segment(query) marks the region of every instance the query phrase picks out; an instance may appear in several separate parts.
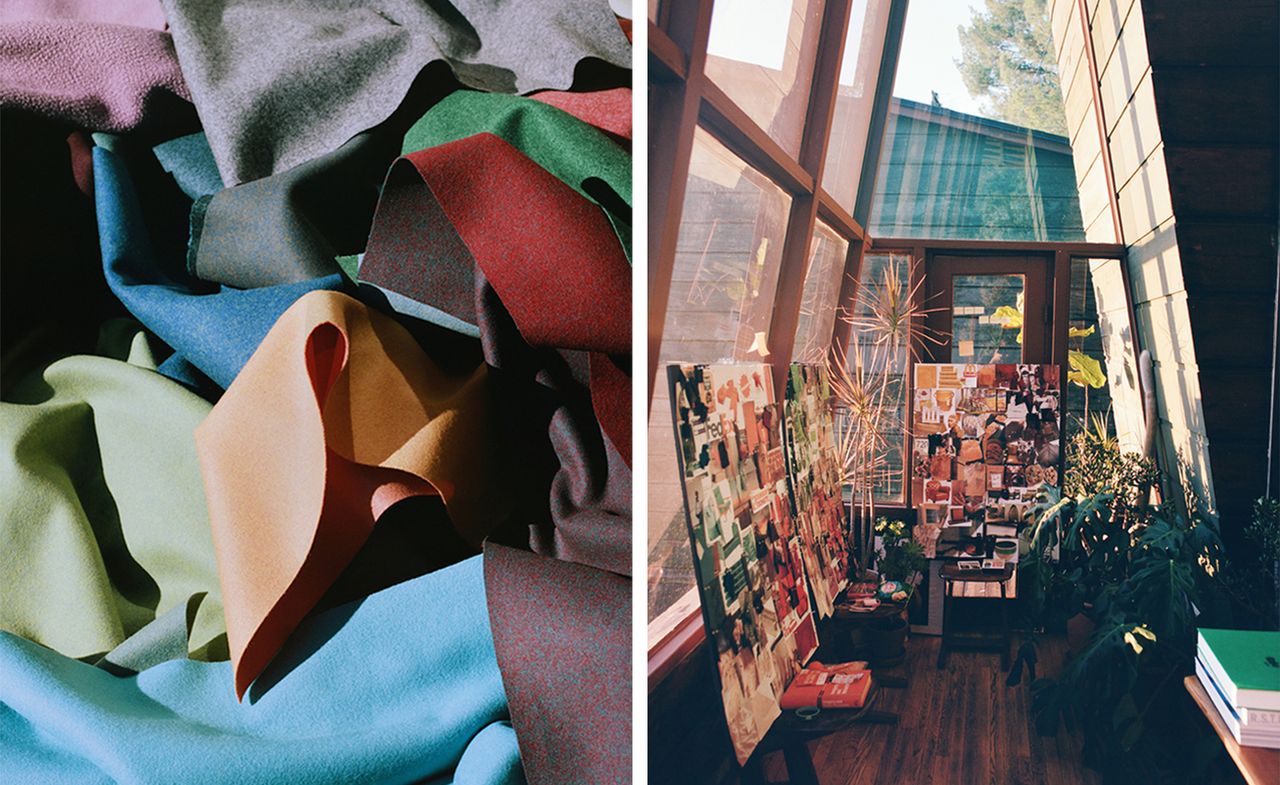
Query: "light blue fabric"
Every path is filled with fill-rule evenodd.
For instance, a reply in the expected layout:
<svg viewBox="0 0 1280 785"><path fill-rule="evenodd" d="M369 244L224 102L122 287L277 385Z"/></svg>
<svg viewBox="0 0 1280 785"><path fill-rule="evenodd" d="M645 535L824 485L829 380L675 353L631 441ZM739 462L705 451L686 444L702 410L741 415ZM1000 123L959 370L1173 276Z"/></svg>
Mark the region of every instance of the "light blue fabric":
<svg viewBox="0 0 1280 785"><path fill-rule="evenodd" d="M302 625L243 702L235 701L229 662L170 661L123 679L6 633L0 633L0 781L8 784L89 782L216 784L225 783L452 783L456 785L524 785L493 647L485 601L481 557L476 557L318 615Z"/></svg>
<svg viewBox="0 0 1280 785"><path fill-rule="evenodd" d="M344 290L346 280L339 274L296 283L245 290L217 287L197 280L185 272L185 260L179 259L166 264L156 258L133 183L122 157L102 147L93 148L96 210L106 278L112 291L143 325L173 348L175 352L225 390L281 314L300 296L315 289ZM162 373L181 364L161 366Z"/></svg>

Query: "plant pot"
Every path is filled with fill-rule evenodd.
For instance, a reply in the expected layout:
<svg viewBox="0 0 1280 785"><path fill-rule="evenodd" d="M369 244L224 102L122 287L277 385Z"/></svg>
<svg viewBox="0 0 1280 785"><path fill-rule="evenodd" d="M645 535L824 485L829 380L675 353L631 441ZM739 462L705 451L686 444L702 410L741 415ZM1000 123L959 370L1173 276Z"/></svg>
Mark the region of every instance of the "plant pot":
<svg viewBox="0 0 1280 785"><path fill-rule="evenodd" d="M1096 623L1083 611L1069 618L1066 623L1067 641L1070 652L1074 655L1082 651L1096 629Z"/></svg>
<svg viewBox="0 0 1280 785"><path fill-rule="evenodd" d="M905 655L905 644L909 625L904 615L896 615L869 625L865 632L865 640L867 659L875 666L890 666L902 661Z"/></svg>

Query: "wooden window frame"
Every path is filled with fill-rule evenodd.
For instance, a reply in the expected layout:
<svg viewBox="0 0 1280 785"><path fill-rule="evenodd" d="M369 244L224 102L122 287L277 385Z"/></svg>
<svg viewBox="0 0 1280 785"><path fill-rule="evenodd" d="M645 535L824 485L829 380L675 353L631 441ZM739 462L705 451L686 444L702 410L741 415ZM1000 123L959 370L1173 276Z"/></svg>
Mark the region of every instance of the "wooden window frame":
<svg viewBox="0 0 1280 785"><path fill-rule="evenodd" d="M658 6L657 21L649 20L650 101L648 271L648 404L651 409L655 388L666 373L658 365L695 130L700 127L792 197L768 331L769 362L780 396L792 356L813 235L819 219L850 244L843 264L839 304L852 301L864 248L869 239L862 224L822 187L822 175L834 117L842 60L854 1L826 0L823 7L809 97L798 155L789 154L704 73L714 0L666 0ZM867 151L858 186L858 203L867 203L874 188L875 159L881 143L908 0L889 0L889 26L880 61L869 126ZM698 607L649 643L650 688L705 639ZM837 318L830 350L843 357L838 337L846 323Z"/></svg>

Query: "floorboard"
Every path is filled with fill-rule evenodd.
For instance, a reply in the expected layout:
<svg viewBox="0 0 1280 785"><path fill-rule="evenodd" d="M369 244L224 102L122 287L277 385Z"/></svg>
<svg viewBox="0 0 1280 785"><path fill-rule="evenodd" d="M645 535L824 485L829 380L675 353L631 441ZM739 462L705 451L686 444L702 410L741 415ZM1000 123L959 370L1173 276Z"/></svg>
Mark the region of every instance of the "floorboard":
<svg viewBox="0 0 1280 785"><path fill-rule="evenodd" d="M914 635L909 641L906 662L889 672L908 676L909 688L882 690L877 708L900 713L898 726L863 725L810 743L810 750L822 785L951 785L1097 785L1099 777L1079 764L1079 739L1064 728L1054 738L1043 738L1035 732L1027 680L1017 687L1006 687L998 653L955 651L949 654L945 669L935 668L940 638ZM1041 640L1039 674L1055 673L1065 655L1065 640L1051 637ZM786 773L781 754L774 754L765 765L771 782L786 782Z"/></svg>

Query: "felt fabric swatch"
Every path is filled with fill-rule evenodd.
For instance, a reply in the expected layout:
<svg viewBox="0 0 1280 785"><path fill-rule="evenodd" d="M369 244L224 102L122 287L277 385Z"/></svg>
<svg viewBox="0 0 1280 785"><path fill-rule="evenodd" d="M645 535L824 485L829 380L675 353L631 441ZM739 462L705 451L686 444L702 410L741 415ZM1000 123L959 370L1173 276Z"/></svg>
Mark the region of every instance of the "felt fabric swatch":
<svg viewBox="0 0 1280 785"><path fill-rule="evenodd" d="M24 21L0 24L0 107L14 107L93 130L119 132L134 130L159 131L188 127L195 121L188 91L169 34L153 29L70 20Z"/></svg>
<svg viewBox="0 0 1280 785"><path fill-rule="evenodd" d="M159 0L113 0L106 2L99 0L6 0L0 11L0 23L19 21L42 21L62 19L139 27L163 31L167 26Z"/></svg>
<svg viewBox="0 0 1280 785"><path fill-rule="evenodd" d="M197 201L192 214L192 236L187 258L190 273L200 279L245 288L297 282L339 273L335 257L363 251L384 173L398 153L399 136L375 131L361 133L334 151L278 174L221 191Z"/></svg>
<svg viewBox="0 0 1280 785"><path fill-rule="evenodd" d="M621 389L613 380L626 375L607 355L630 353L630 267L603 212L496 135L484 133L413 153L397 161L387 178L360 277L433 305L471 323L475 319L474 280L477 265L530 345L579 349L593 352L591 376L604 379L603 394L614 395ZM630 404L608 398L596 409L614 445L629 461L630 425L621 421ZM541 204L539 219L532 223L518 205ZM434 264L420 265L420 259L432 260Z"/></svg>
<svg viewBox="0 0 1280 785"><path fill-rule="evenodd" d="M7 783L64 782L189 783L383 783L452 782L458 785L519 785L521 778L488 623L480 558L476 557L315 616L301 626L266 675L272 687L240 703L228 688L231 664L172 660L123 679L6 633L0 633L0 780Z"/></svg>
<svg viewBox="0 0 1280 785"><path fill-rule="evenodd" d="M490 543L485 548L485 575L496 650L527 775L531 785L592 785L631 782L631 679L630 580L617 575Z"/></svg>
<svg viewBox="0 0 1280 785"><path fill-rule="evenodd" d="M199 656L219 656L224 625L216 564L192 432L210 410L210 404L154 371L154 359L142 335L135 330L127 360L77 355L57 361L39 375L18 384L0 407L0 545L0 627L73 657L102 656L171 608L185 607L192 594L207 593L193 621L190 649Z"/></svg>
<svg viewBox="0 0 1280 785"><path fill-rule="evenodd" d="M208 594L201 592L191 596L186 602L175 605L126 639L93 664L115 675L129 675L171 660L188 658L191 634L200 606Z"/></svg>
<svg viewBox="0 0 1280 785"><path fill-rule="evenodd" d="M162 236L153 241L152 229L162 223L161 216L148 220L123 155L97 146L94 150L95 195L102 255L107 281L116 296L141 323L175 350L177 357L184 359L223 389L231 382L278 317L301 295L314 290L338 290L347 285L340 273L313 280L243 291L197 281L183 267L185 232L166 244ZM168 204L174 197L151 193L148 204Z"/></svg>
<svg viewBox="0 0 1280 785"><path fill-rule="evenodd" d="M431 62L444 61L464 85L490 91L523 93L545 88L564 89L572 84L575 65L585 58L597 58L628 69L631 47L606 4L551 0L506 3L499 0L456 0L448 6L414 0L383 0L374 6L355 0L322 0L305 4L240 0L162 0L181 64L225 182L232 185L280 172L330 151L391 115L420 71Z"/></svg>
<svg viewBox="0 0 1280 785"><path fill-rule="evenodd" d="M520 519L497 527L486 546L486 583L491 597L491 618L527 774L531 783L626 782L630 776L629 713L625 708L629 686L631 508L629 343L630 266L603 209L585 196L579 161L559 157L554 140L539 148L539 163L497 135L468 128L455 141L425 133L419 139L434 145L396 161L388 175L359 276L478 326L494 390L495 431L504 437L503 489L519 501ZM495 130L518 139L523 127L537 140L538 117L564 118L620 152L604 135L549 106L510 114ZM430 111L408 137L447 114L457 94Z"/></svg>
<svg viewBox="0 0 1280 785"><path fill-rule="evenodd" d="M393 505L411 496L440 495L458 531L478 545L498 508L486 476L488 390L484 365L451 374L432 361L401 325L344 294L318 291L305 295L285 311L196 433L226 606L227 628L237 694L241 696L364 544L380 516Z"/></svg>
<svg viewBox="0 0 1280 785"><path fill-rule="evenodd" d="M153 152L165 171L169 173L186 196L193 201L206 196L211 196L225 188L203 131L164 141L153 148Z"/></svg>
<svg viewBox="0 0 1280 785"><path fill-rule="evenodd" d="M631 155L594 127L593 119L611 126L625 121L612 110L624 111L629 118L630 100L620 107L616 101L603 100L600 113L585 110L585 118L545 101L542 96L596 95L592 94L542 93L532 98L458 90L446 97L424 114L405 134L402 149L404 155L488 132L502 139L584 197L595 199L587 183L592 178L602 180L627 206L631 204ZM587 110L588 104L564 98L563 102L575 109Z"/></svg>
<svg viewBox="0 0 1280 785"><path fill-rule="evenodd" d="M632 90L626 86L604 90L581 92L555 91L544 91L531 95L530 98L558 108L595 127L628 141L632 140Z"/></svg>

